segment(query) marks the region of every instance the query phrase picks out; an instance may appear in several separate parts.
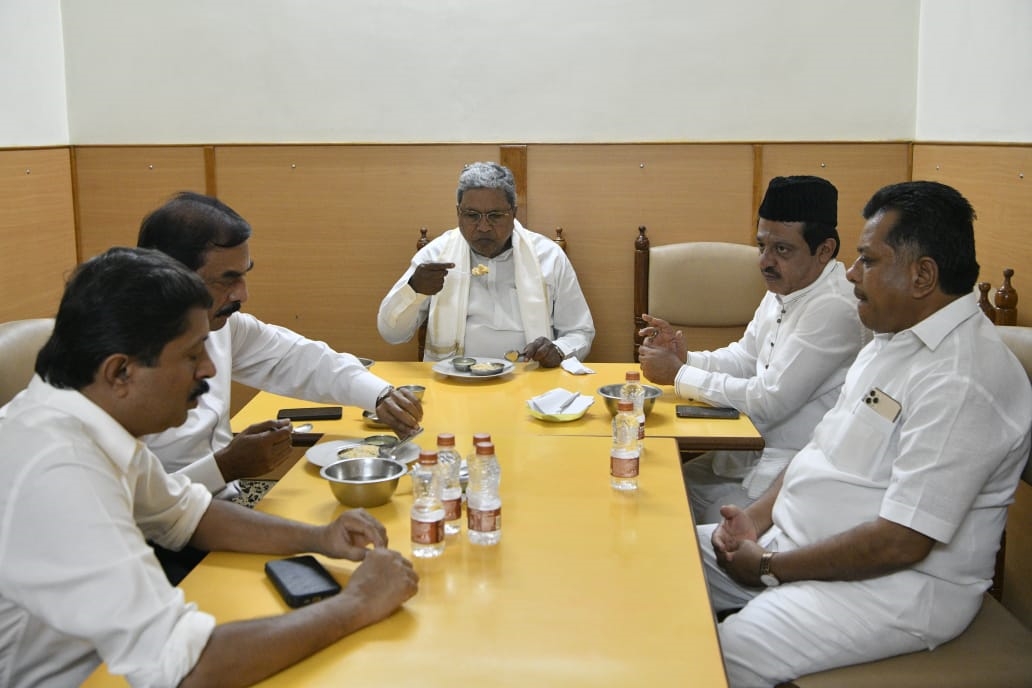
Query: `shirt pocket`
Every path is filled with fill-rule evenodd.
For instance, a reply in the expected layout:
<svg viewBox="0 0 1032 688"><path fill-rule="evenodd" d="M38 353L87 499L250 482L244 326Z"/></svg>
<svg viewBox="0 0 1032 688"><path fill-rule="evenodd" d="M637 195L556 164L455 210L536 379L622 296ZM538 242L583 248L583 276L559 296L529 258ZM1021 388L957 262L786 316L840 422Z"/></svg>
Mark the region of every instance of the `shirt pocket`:
<svg viewBox="0 0 1032 688"><path fill-rule="evenodd" d="M839 470L880 483L887 482L891 474L891 462L885 462L883 458L898 421L891 421L872 410L862 399L857 401L851 412L839 422L833 424L821 423L827 426L817 439L828 461Z"/></svg>

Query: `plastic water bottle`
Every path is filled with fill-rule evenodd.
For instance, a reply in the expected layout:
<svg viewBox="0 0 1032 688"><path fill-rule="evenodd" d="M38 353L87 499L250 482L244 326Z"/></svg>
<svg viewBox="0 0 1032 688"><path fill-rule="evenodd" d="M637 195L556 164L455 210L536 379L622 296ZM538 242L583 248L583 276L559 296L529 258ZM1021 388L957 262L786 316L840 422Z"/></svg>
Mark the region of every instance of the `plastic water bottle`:
<svg viewBox="0 0 1032 688"><path fill-rule="evenodd" d="M469 466L475 461L476 449L476 445L479 443L492 441L490 433L474 433L472 437L472 446L470 452L462 462L462 469L460 469L460 477L463 468L465 471L467 485L463 485L463 496L465 500L468 486Z"/></svg>
<svg viewBox="0 0 1032 688"><path fill-rule="evenodd" d="M645 398L645 389L641 383L639 371L627 371L625 375L625 382L621 388L621 399L626 399L631 401L633 405L633 411L638 423L637 438L637 445L639 456L644 451L645 427L644 402Z"/></svg>
<svg viewBox="0 0 1032 688"><path fill-rule="evenodd" d="M634 407L632 401L625 399L620 399L617 405L618 411L612 421L612 440L610 470L611 480L611 486L615 489L623 491L637 490L638 486L639 460L640 456L638 448L638 420L634 413Z"/></svg>
<svg viewBox="0 0 1032 688"><path fill-rule="evenodd" d="M434 450L425 450L420 453L418 463L412 474L413 503L410 516L412 553L413 557L428 558L437 557L445 550L445 531L444 526L445 510L441 499L442 483L438 463L438 452Z"/></svg>
<svg viewBox="0 0 1032 688"><path fill-rule="evenodd" d="M467 490L467 531L470 543L478 545L493 545L499 543L501 536L501 498L499 492L501 469L496 456L493 442L481 442L476 445L476 452L469 466L469 484Z"/></svg>
<svg viewBox="0 0 1032 688"><path fill-rule="evenodd" d="M450 433L440 433L437 437L438 464L442 477L443 486L442 491L442 501L445 512L445 534L450 535L459 533L461 529L462 503L462 490L460 482L460 471L461 457L455 448L455 435Z"/></svg>

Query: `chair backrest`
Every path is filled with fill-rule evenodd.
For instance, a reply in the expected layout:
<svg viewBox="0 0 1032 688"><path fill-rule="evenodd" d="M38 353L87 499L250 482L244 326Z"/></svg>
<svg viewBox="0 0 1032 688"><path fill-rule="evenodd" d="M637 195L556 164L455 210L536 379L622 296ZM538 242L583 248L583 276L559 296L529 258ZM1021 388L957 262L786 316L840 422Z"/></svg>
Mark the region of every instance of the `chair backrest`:
<svg viewBox="0 0 1032 688"><path fill-rule="evenodd" d="M417 349L417 360L422 361L424 356L426 335L427 331L427 323L425 320L419 327L417 333L418 348ZM428 230L425 226L420 229L420 236L416 241L416 252L432 241L427 235ZM563 249L564 253L568 252L567 245L567 241L563 235L563 227L556 227L556 235L553 240Z"/></svg>
<svg viewBox="0 0 1032 688"><path fill-rule="evenodd" d="M1004 342L1022 364L1031 384L1032 382L1032 327L1018 326L1008 326L998 325L997 330ZM1026 465L1021 478L1026 482L1032 485L1032 454Z"/></svg>
<svg viewBox="0 0 1032 688"><path fill-rule="evenodd" d="M650 247L643 226L636 242L634 346L635 360L641 339L637 332L644 324L640 317L642 312L662 318L684 332L689 351L719 348L740 338L766 292L766 286L758 267L757 249L749 245L723 242L690 242Z"/></svg>
<svg viewBox="0 0 1032 688"><path fill-rule="evenodd" d="M52 318L41 318L12 321L0 323L0 406L8 403L15 395L26 387L33 375L37 354L52 332L54 322Z"/></svg>

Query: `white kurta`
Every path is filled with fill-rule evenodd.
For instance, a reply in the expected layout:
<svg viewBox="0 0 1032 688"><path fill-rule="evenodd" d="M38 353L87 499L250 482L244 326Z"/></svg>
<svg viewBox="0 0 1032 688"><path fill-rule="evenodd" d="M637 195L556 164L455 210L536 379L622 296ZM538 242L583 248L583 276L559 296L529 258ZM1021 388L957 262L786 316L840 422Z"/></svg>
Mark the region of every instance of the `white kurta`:
<svg viewBox="0 0 1032 688"><path fill-rule="evenodd" d="M817 543L880 517L913 529L937 541L928 556L910 569L858 582L799 581L761 592L735 585L714 563L711 547L706 544L707 576L715 606L749 604L721 626L721 642L731 675L760 675L768 685L833 666L871 660L945 642L962 632L978 610L982 593L989 587L1002 529L1030 447L1029 426L1032 415L1032 395L1023 368L999 338L971 295L962 297L910 329L894 335L877 335L851 366L837 403L816 428L813 440L791 461L773 509L772 548L782 551ZM700 541L708 543L713 526L699 528Z"/></svg>
<svg viewBox="0 0 1032 688"><path fill-rule="evenodd" d="M195 665L215 626L214 619L184 601L183 593L169 584L146 539L176 550L188 541L211 500L210 492L180 476L168 476L154 455L107 414L78 392L53 388L36 376L25 391L11 402L0 425L0 673L0 686L77 686L104 660L112 673L125 675L133 686L176 686Z"/></svg>
<svg viewBox="0 0 1032 688"><path fill-rule="evenodd" d="M674 383L678 396L736 408L750 417L764 439L765 447L760 461L755 453L723 452L714 457L714 473L730 478L743 479L743 486L753 500L764 492L794 454L809 442L815 425L834 404L847 370L870 335L859 320L856 299L841 262L831 261L812 284L785 296L767 292L740 340L716 351L690 352Z"/></svg>
<svg viewBox="0 0 1032 688"><path fill-rule="evenodd" d="M374 410L377 397L389 387L389 383L368 371L354 355L336 352L323 342L310 340L288 329L264 323L248 314L238 312L232 315L224 327L210 333L206 348L216 367L216 376L208 380L211 390L199 398L197 407L191 410L184 425L142 438L170 472L180 471L215 492L221 492L227 485L214 459L214 452L226 446L232 438L230 423L231 382L235 381L273 393L305 399L315 402L358 406L366 410Z"/></svg>
<svg viewBox="0 0 1032 688"><path fill-rule="evenodd" d="M500 358L507 350L522 350L527 344L516 286L513 250L509 249L494 258L483 257L468 249L468 261L457 264L457 269L469 271L481 263L488 268L488 274L470 277L465 329L464 355ZM589 352L595 332L592 318L572 265L562 250L554 241L534 232L525 231L545 282L552 324L551 339L565 355L584 359ZM397 344L409 341L427 317L435 297L416 293L407 283L418 265L427 262L442 262L442 252L448 238L460 230L455 228L436 239L415 254L409 267L384 298L378 313L379 332L388 343ZM448 345L430 340L433 332L429 332L424 360L444 360L455 352L434 355L433 349L446 349ZM446 280L456 279L457 275L450 275Z"/></svg>

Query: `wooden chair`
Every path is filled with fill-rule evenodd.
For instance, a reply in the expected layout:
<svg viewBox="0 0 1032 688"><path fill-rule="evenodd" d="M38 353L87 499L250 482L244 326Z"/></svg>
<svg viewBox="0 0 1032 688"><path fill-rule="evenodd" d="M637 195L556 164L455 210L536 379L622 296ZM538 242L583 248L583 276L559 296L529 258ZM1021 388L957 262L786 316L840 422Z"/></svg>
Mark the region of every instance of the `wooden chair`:
<svg viewBox="0 0 1032 688"><path fill-rule="evenodd" d="M976 287L980 293L979 304L986 316L996 325L1011 326L1017 324L1017 308L1018 296L1010 281L1015 271L1011 267L1003 270L1003 282L994 294L992 304L988 296L992 285L988 282L979 282Z"/></svg>
<svg viewBox="0 0 1032 688"><path fill-rule="evenodd" d="M1032 685L1032 630L1024 625L995 597L988 592L983 596L982 607L969 627L957 638L931 651L923 651L809 675L784 684L779 688L882 688L900 686L911 688L948 688L952 687L1007 688ZM999 326L1000 335L1022 363L1032 381L1032 327ZM1007 526L1012 533L1032 529L1032 519L1019 522L1009 522ZM997 561L996 580L1002 581L1004 550L1002 546ZM1032 486L1032 460L1025 466L1022 481Z"/></svg>
<svg viewBox="0 0 1032 688"><path fill-rule="evenodd" d="M422 361L424 358L427 324L425 320L419 327L417 333L418 348L417 351L417 360ZM416 247L417 252L425 246L432 240L427 236L428 230L426 227L420 227L420 236L417 240ZM563 228L560 226L556 228L556 235L553 240L563 249L564 253L568 252L567 245L567 241L563 236Z"/></svg>
<svg viewBox="0 0 1032 688"><path fill-rule="evenodd" d="M645 313L664 319L683 331L689 350L710 350L722 347L740 338L766 292L766 286L758 267L757 249L750 245L720 242L690 242L651 247L645 226L640 226L635 243L634 291L634 360L638 361L638 349L643 339L637 332L646 325L641 316Z"/></svg>
<svg viewBox="0 0 1032 688"><path fill-rule="evenodd" d="M33 376L37 354L52 332L54 323L53 318L40 318L5 322L0 324L0 406L6 404L18 393L26 387Z"/></svg>

